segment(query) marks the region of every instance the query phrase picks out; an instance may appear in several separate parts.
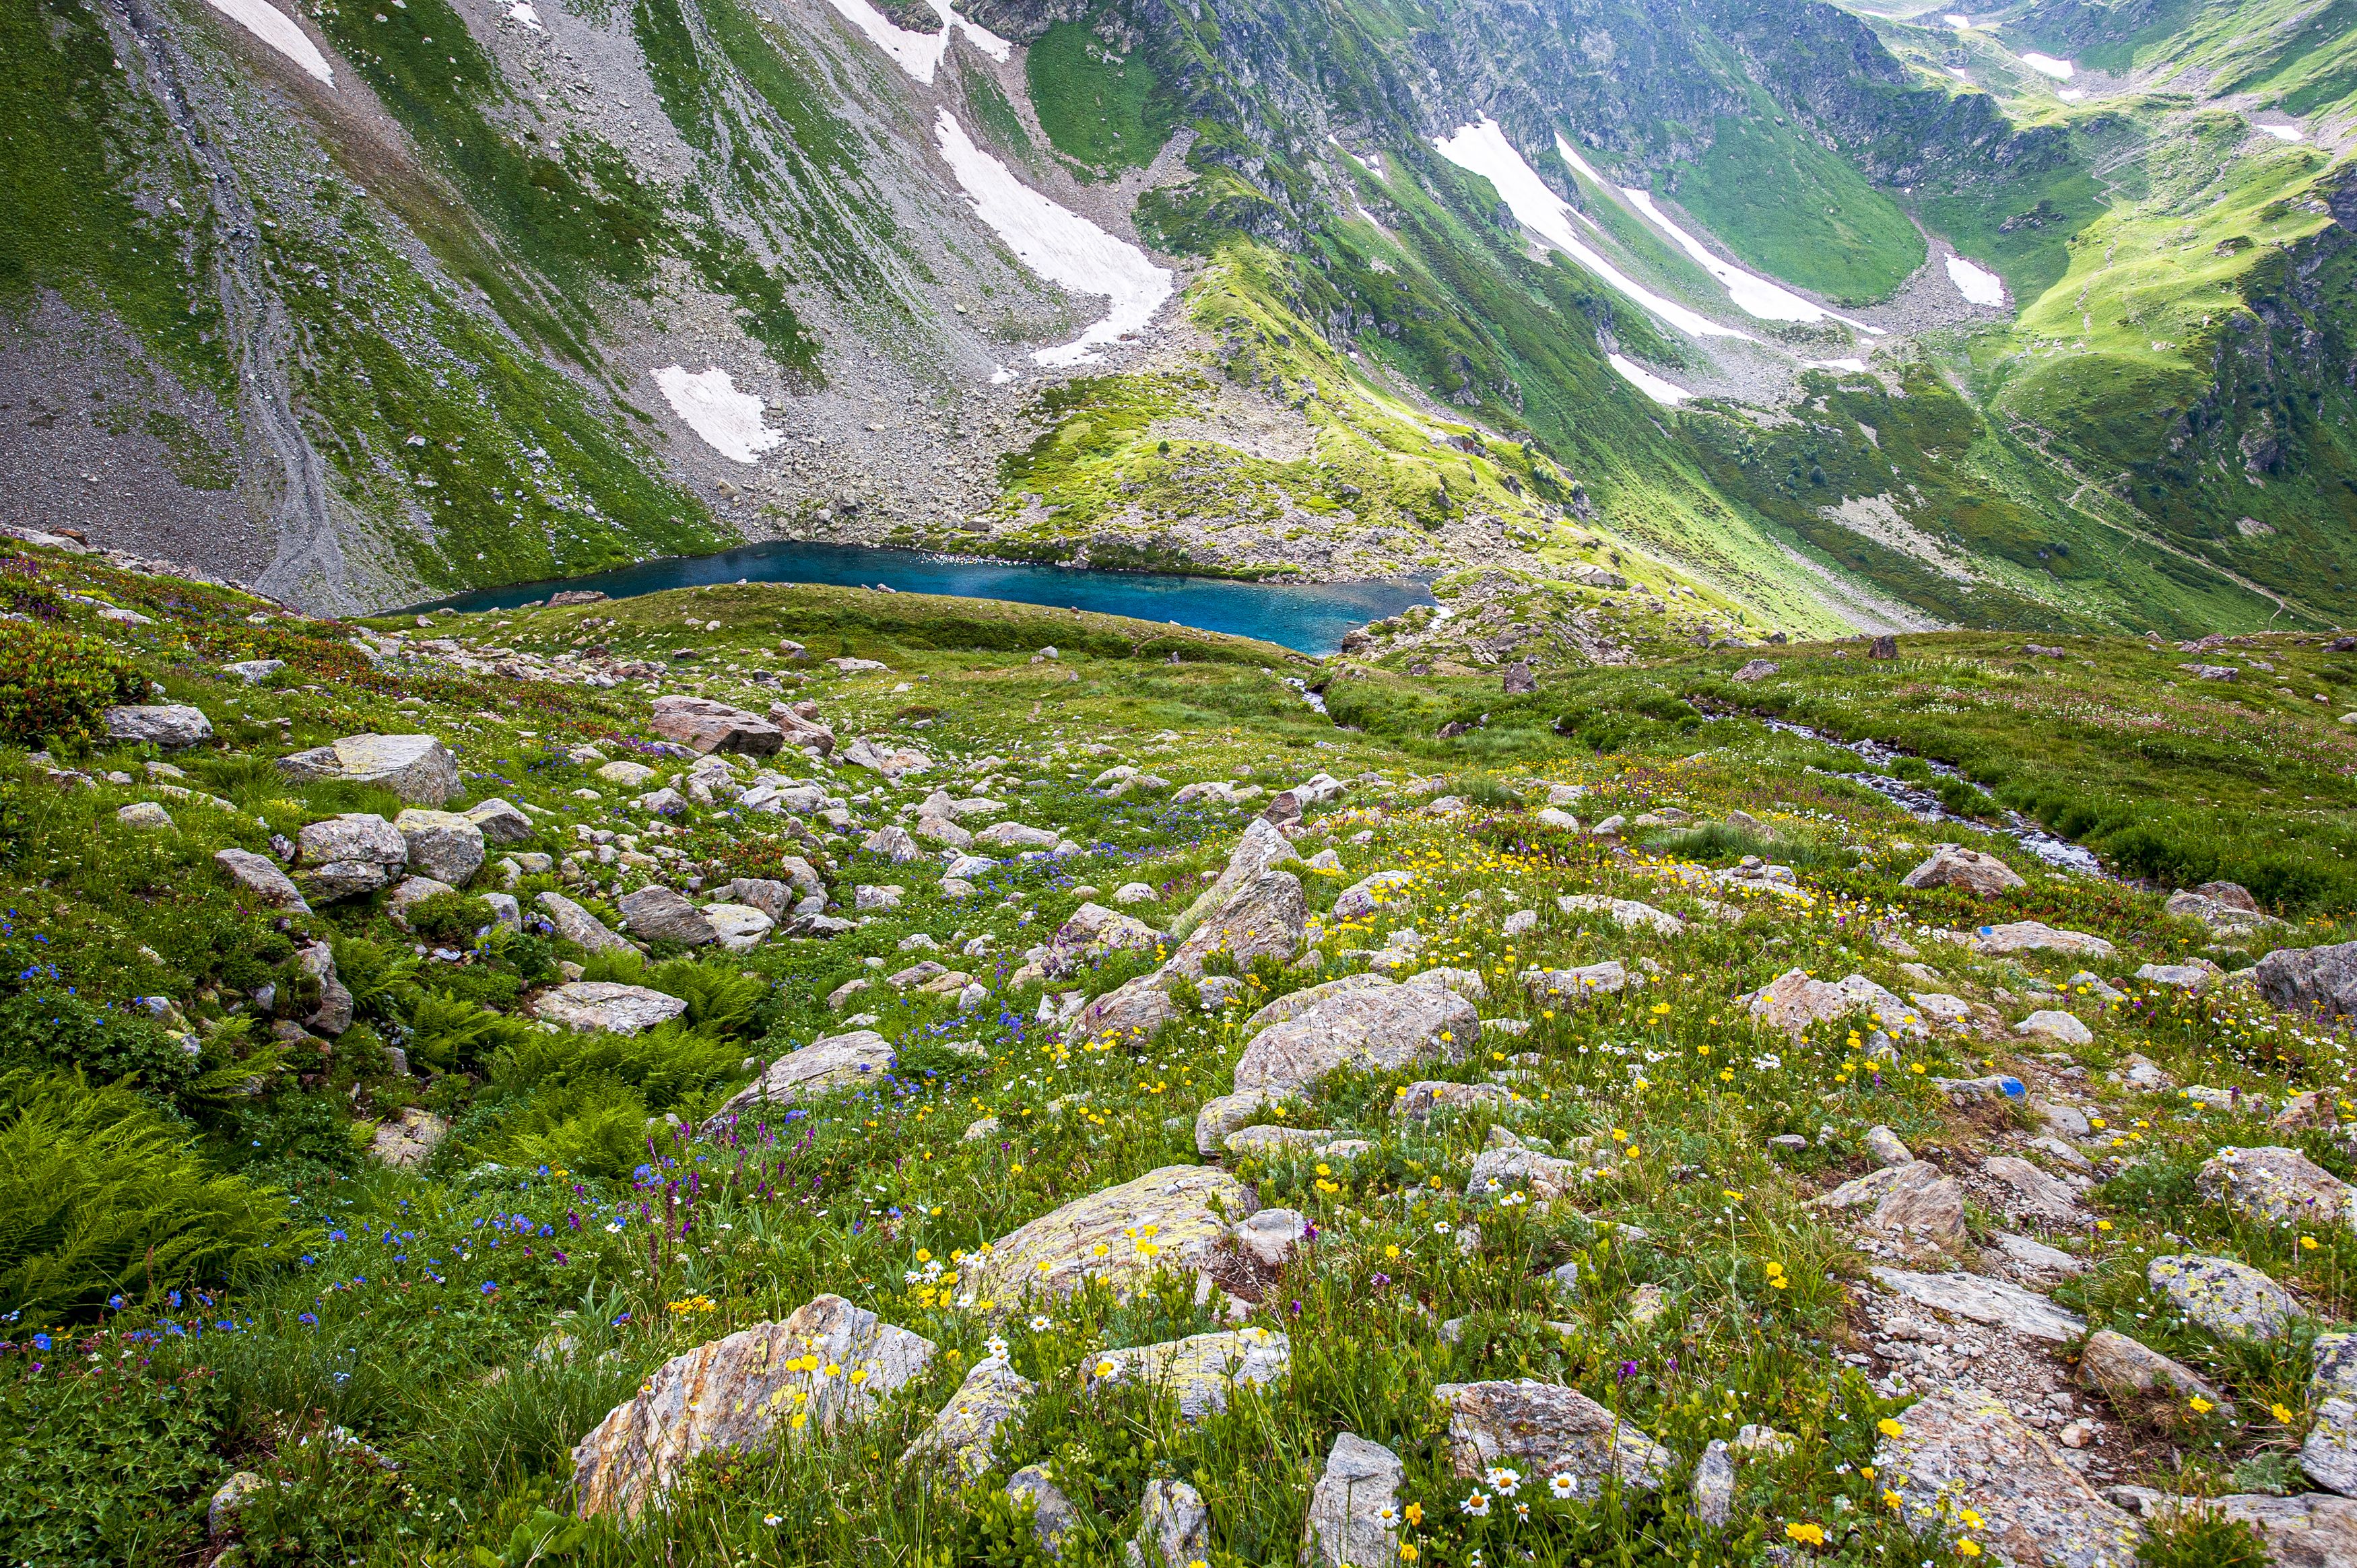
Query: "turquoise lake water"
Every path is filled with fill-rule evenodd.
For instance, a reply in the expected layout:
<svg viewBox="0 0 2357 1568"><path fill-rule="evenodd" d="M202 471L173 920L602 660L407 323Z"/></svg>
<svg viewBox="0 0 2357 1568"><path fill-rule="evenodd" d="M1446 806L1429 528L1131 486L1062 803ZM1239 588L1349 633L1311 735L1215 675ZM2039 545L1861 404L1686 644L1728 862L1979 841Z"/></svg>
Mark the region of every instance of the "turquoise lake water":
<svg viewBox="0 0 2357 1568"><path fill-rule="evenodd" d="M1330 584L1260 584L1174 575L1103 572L953 558L873 547L773 541L705 556L659 559L595 575L486 590L437 599L419 607L471 611L515 608L560 590L597 590L618 599L668 589L748 581L892 587L895 591L1011 601L1172 622L1207 631L1259 639L1317 656L1333 652L1348 629L1434 599L1425 585L1412 581L1372 581Z"/></svg>

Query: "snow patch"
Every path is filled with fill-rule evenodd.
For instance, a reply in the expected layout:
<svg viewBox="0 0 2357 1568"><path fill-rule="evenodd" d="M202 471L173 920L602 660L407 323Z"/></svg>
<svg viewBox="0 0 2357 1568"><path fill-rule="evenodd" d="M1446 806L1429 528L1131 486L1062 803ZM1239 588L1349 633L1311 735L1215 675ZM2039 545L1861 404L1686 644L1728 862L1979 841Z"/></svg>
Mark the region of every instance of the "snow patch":
<svg viewBox="0 0 2357 1568"><path fill-rule="evenodd" d="M1630 360L1621 354L1615 352L1608 355L1608 360L1612 368L1652 400L1665 406L1674 406L1690 398L1692 394Z"/></svg>
<svg viewBox="0 0 2357 1568"><path fill-rule="evenodd" d="M1776 285L1722 260L1659 209L1650 190L1621 187L1620 194L1670 237L1696 263L1726 286L1735 305L1750 316L1763 320L1812 323L1833 319L1876 336L1883 330L1841 317Z"/></svg>
<svg viewBox="0 0 2357 1568"><path fill-rule="evenodd" d="M1558 154L1567 164L1582 176L1598 185L1604 184L1603 178L1573 145L1559 131L1555 138Z"/></svg>
<svg viewBox="0 0 2357 1568"><path fill-rule="evenodd" d="M1971 83L1973 80L1968 71L1961 68L1952 66L1946 68L1953 75L1967 83Z"/></svg>
<svg viewBox="0 0 2357 1568"><path fill-rule="evenodd" d="M1521 223L1574 259L1618 292L1675 328L1697 337L1727 337L1757 341L1750 335L1717 324L1640 286L1578 238L1568 220L1574 210L1544 183L1508 140L1496 122L1486 115L1450 136L1433 139L1436 149L1451 163L1489 178Z"/></svg>
<svg viewBox="0 0 2357 1568"><path fill-rule="evenodd" d="M1002 385L1019 379L1017 371L1002 366L994 366L989 380L992 385Z"/></svg>
<svg viewBox="0 0 2357 1568"><path fill-rule="evenodd" d="M233 21L319 81L332 87L332 70L310 38L285 15L264 0L209 0L212 7Z"/></svg>
<svg viewBox="0 0 2357 1568"><path fill-rule="evenodd" d="M1958 255L1951 254L1943 260L1947 274L1967 302L1978 306L2002 307L2006 302L2003 282L1996 274Z"/></svg>
<svg viewBox="0 0 2357 1568"><path fill-rule="evenodd" d="M2274 123L2260 124L2255 123L2255 129L2286 143L2295 144L2302 142L2306 139L2304 131L2298 124Z"/></svg>
<svg viewBox="0 0 2357 1568"><path fill-rule="evenodd" d="M1171 271L1154 264L1143 252L1018 182L1001 161L978 148L948 110L942 109L935 123L938 146L981 218L1035 274L1073 292L1110 295L1110 312L1072 343L1033 352L1032 359L1042 366L1060 367L1099 360L1092 345L1112 342L1146 327L1175 290Z"/></svg>
<svg viewBox="0 0 2357 1568"><path fill-rule="evenodd" d="M763 424L764 404L759 396L736 391L730 372L716 366L700 374L691 374L676 364L653 370L653 379L676 414L710 446L727 458L745 465L756 464L759 453L783 444L784 436Z"/></svg>
<svg viewBox="0 0 2357 1568"><path fill-rule="evenodd" d="M2032 70L2057 81L2070 81L2074 74L2075 69L2072 61L2056 59L2036 51L2023 52L2018 59Z"/></svg>
<svg viewBox="0 0 2357 1568"><path fill-rule="evenodd" d="M2058 91L2056 95L2061 101L2071 103L2076 103L2084 100L2086 94L2083 90L2066 89Z"/></svg>
<svg viewBox="0 0 2357 1568"><path fill-rule="evenodd" d="M529 30L537 32L543 30L537 11L529 0L514 0L508 12L509 17Z"/></svg>
<svg viewBox="0 0 2357 1568"><path fill-rule="evenodd" d="M946 0L930 0L933 9L943 24L939 33L916 32L898 27L866 0L829 0L834 10L897 63L908 75L921 84L931 85L955 30L963 29L980 50L1002 63L1011 58L1011 42L952 12Z"/></svg>
<svg viewBox="0 0 2357 1568"><path fill-rule="evenodd" d="M1967 16L1956 14L1948 14L1943 16L1944 22L1953 28L1961 31L1969 29L1972 25Z"/></svg>

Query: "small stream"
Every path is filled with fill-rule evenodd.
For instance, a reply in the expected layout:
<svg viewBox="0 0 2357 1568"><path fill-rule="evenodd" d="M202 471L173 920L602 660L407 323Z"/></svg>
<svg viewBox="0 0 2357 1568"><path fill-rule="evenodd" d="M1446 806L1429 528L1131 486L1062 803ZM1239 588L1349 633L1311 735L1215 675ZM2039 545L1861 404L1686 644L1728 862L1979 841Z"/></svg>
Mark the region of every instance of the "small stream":
<svg viewBox="0 0 2357 1568"><path fill-rule="evenodd" d="M2091 850L2049 832L2019 813L2007 809L2000 828L2042 862L2070 871L2115 881ZM1932 790L1880 772L1860 771L1835 775L1864 786L1893 801L1918 820L1929 822L1951 822L1980 826L1975 820L1948 811ZM1877 768L1886 767L1901 757L1914 755L1873 740L1844 741L1801 724L1764 715L1760 721L1771 730L1801 736L1847 751ZM1960 769L1929 758L1920 758L1937 777L1964 779Z"/></svg>

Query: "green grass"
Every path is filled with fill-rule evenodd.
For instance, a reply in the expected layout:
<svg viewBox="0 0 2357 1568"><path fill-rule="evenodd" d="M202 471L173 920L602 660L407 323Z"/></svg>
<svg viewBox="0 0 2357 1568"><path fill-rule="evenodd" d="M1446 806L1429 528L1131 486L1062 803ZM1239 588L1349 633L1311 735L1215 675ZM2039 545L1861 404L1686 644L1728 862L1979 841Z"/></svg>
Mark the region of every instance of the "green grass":
<svg viewBox="0 0 2357 1568"><path fill-rule="evenodd" d="M1034 108L1053 148L1086 171L1142 167L1150 162L1178 123L1178 106L1145 54L1115 55L1084 21L1058 21L1029 45L1026 59L1027 83Z"/></svg>
<svg viewBox="0 0 2357 1568"><path fill-rule="evenodd" d="M1872 186L1849 163L1790 132L1766 108L1749 115L1718 119L1708 152L1676 176L1670 192L1742 262L1768 274L1844 303L1867 303L1890 295L1926 259L1923 240L1891 197Z"/></svg>

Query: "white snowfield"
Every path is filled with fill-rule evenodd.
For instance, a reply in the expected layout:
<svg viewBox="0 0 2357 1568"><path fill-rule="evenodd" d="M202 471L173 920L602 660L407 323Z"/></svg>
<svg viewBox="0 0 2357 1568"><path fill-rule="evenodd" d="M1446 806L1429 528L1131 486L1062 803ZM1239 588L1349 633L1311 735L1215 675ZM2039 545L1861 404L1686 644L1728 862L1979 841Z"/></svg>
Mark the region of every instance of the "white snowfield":
<svg viewBox="0 0 2357 1568"><path fill-rule="evenodd" d="M210 0L210 5L319 81L332 87L332 69L313 41L293 20L264 0Z"/></svg>
<svg viewBox="0 0 2357 1568"><path fill-rule="evenodd" d="M945 0L930 0L943 25L938 33L917 32L899 27L866 0L829 0L834 10L899 65L907 74L920 84L931 85L956 30L963 30L977 48L995 60L1006 61L1011 56L1011 42L952 12Z"/></svg>
<svg viewBox="0 0 2357 1568"><path fill-rule="evenodd" d="M1608 361L1612 368L1654 402L1668 406L1674 406L1691 397L1691 393L1633 362L1618 352L1608 354Z"/></svg>
<svg viewBox="0 0 2357 1568"><path fill-rule="evenodd" d="M1727 337L1756 342L1749 334L1721 325L1640 286L1578 238L1569 220L1575 211L1547 187L1507 139L1495 121L1485 115L1450 136L1434 139L1436 149L1451 163L1489 178L1519 222L1579 263L1609 286L1677 329L1697 337Z"/></svg>
<svg viewBox="0 0 2357 1568"><path fill-rule="evenodd" d="M2255 129L2270 136L2287 143L2297 144L2305 140L2305 133L2301 127L2291 124L2267 123L2255 124Z"/></svg>
<svg viewBox="0 0 2357 1568"><path fill-rule="evenodd" d="M763 424L764 403L759 396L736 391L728 371L716 367L694 375L676 364L653 370L653 379L674 412L700 438L724 456L741 464L755 465L760 453L782 444L785 436Z"/></svg>
<svg viewBox="0 0 2357 1568"><path fill-rule="evenodd" d="M1975 305L2001 308L2006 301L2004 284L1996 274L1960 256L1951 254L1945 258L1944 264L1948 275L1967 302Z"/></svg>
<svg viewBox="0 0 2357 1568"><path fill-rule="evenodd" d="M1600 186L1605 184L1604 179L1586 159L1580 151L1559 132L1555 134L1555 144L1559 156L1581 176Z"/></svg>
<svg viewBox="0 0 2357 1568"><path fill-rule="evenodd" d="M535 6L527 0L513 0L508 13L510 18L528 29L535 32L544 30Z"/></svg>
<svg viewBox="0 0 2357 1568"><path fill-rule="evenodd" d="M2072 62L2057 59L2038 52L2030 51L2023 53L2018 57L2025 65L2037 71L2054 80L2068 81L2074 75L2075 68Z"/></svg>
<svg viewBox="0 0 2357 1568"><path fill-rule="evenodd" d="M1041 278L1076 293L1110 295L1110 312L1071 343L1035 351L1031 358L1041 366L1060 367L1099 360L1094 345L1113 342L1148 325L1174 291L1173 273L1152 263L1142 251L1023 185L996 158L980 149L947 109L942 109L936 122L937 145L978 213L1024 264Z"/></svg>
<svg viewBox="0 0 2357 1568"><path fill-rule="evenodd" d="M1758 319L1810 324L1833 319L1871 335L1882 335L1882 330L1838 315L1777 285L1721 259L1661 211L1650 191L1634 188L1620 188L1620 194L1709 274L1724 285L1736 306Z"/></svg>

